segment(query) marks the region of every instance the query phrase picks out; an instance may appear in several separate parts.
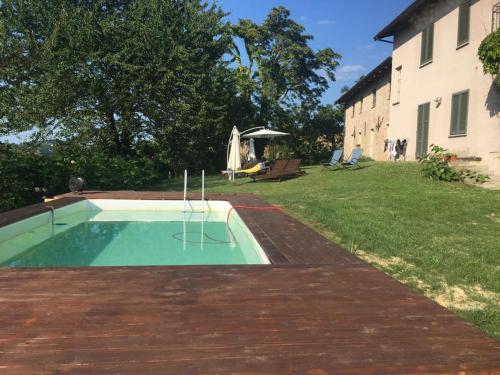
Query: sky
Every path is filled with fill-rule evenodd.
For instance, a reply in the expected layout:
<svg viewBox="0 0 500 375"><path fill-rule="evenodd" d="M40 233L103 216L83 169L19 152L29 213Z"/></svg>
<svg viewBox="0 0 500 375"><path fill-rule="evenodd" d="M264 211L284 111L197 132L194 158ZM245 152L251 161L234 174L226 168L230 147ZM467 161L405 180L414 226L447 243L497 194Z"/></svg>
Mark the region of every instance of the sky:
<svg viewBox="0 0 500 375"><path fill-rule="evenodd" d="M225 11L230 13L228 19L234 23L243 18L248 18L259 24L264 20L272 7L282 5L291 11L291 18L305 27L305 32L313 36L310 46L315 50L329 47L342 56L336 75L336 82L331 83L328 91L323 94L322 100L323 104L332 104L340 95L340 89L345 85L351 87L355 80L375 67L387 57L391 55L392 45L387 43L374 41L372 37L411 4L414 0L217 0Z"/></svg>
<svg viewBox="0 0 500 375"><path fill-rule="evenodd" d="M216 0L228 14L228 20L235 24L240 18L248 18L259 24L263 22L272 7L281 5L289 9L291 13L291 18L305 27L305 32L313 36L310 46L315 50L329 47L342 56L336 75L337 80L330 84L330 88L323 95L322 100L323 104L333 104L340 96L340 89L345 85L351 87L356 79L367 73L386 58L391 55L392 45L387 43L374 41L373 36L405 9L414 0ZM12 142L21 141L31 134L27 133L17 136L1 137Z"/></svg>

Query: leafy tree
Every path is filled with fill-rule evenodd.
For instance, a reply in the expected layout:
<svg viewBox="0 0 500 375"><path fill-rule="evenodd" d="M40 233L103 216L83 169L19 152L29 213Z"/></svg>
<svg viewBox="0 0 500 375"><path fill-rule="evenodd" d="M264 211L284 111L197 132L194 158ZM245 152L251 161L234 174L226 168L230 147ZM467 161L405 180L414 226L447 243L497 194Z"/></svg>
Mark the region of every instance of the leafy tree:
<svg viewBox="0 0 500 375"><path fill-rule="evenodd" d="M344 122L344 109L342 105L334 106L329 104L321 107L309 123L306 123L305 132L314 136L319 137L323 136L327 139L333 142L336 135L342 134Z"/></svg>
<svg viewBox="0 0 500 375"><path fill-rule="evenodd" d="M236 64L235 74L237 87L241 96L248 102L254 103L256 107L256 125L267 125L270 121L279 119L283 115L283 111L294 106L306 107L313 111L319 103L320 96L329 86L328 80L335 80L334 71L341 56L329 48L323 49L315 52L308 44L312 39L312 35L304 34L305 28L290 18L290 12L282 6L273 8L263 23L259 25L250 20L242 19L232 28L235 39L232 44L231 53L233 60ZM245 65L241 50L243 47L249 64ZM241 48L237 41L243 42Z"/></svg>
<svg viewBox="0 0 500 375"><path fill-rule="evenodd" d="M330 157L332 149L342 147L344 124L344 108L341 104L336 106L330 105L320 105L314 113L306 111L299 111L296 109L290 117L296 120L295 126L289 126L286 130L291 133L291 136L282 139L276 149L277 157L282 158L299 158L305 163L309 163L313 164Z"/></svg>
<svg viewBox="0 0 500 375"><path fill-rule="evenodd" d="M350 89L347 85L343 85L340 90L341 95L342 94L346 93Z"/></svg>
<svg viewBox="0 0 500 375"><path fill-rule="evenodd" d="M231 122L228 116L231 110L234 84L223 59L230 41L229 28L223 20L225 13L214 5L208 6L197 0L165 1L159 0L102 0L77 2L66 0L38 1L5 0L0 3L0 110L4 133L35 129L38 138L77 139L82 146L94 145L100 150L111 155L134 155L142 141L152 142L150 152L160 152L159 157L176 171L188 166L200 167L198 160L208 160L224 153L220 135L229 131Z"/></svg>

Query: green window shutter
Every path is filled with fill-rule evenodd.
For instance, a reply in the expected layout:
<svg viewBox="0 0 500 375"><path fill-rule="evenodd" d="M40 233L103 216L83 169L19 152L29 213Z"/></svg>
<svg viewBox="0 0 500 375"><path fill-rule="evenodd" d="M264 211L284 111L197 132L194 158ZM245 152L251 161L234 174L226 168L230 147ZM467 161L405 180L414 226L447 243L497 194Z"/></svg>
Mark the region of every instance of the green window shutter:
<svg viewBox="0 0 500 375"><path fill-rule="evenodd" d="M425 63L426 59L427 49L427 29L425 29L422 31L421 40L421 55L420 64L421 64Z"/></svg>
<svg viewBox="0 0 500 375"><path fill-rule="evenodd" d="M422 31L421 50L421 57L420 61L421 65L422 65L432 60L433 56L433 50L434 28L434 24L432 24Z"/></svg>
<svg viewBox="0 0 500 375"><path fill-rule="evenodd" d="M450 135L465 135L467 132L468 108L469 96L469 91L462 92L453 94L452 99L452 107L451 120Z"/></svg>
<svg viewBox="0 0 500 375"><path fill-rule="evenodd" d="M466 134L467 130L468 107L468 104L469 92L467 91L460 94L460 111L459 116L460 120L458 126L460 134Z"/></svg>
<svg viewBox="0 0 500 375"><path fill-rule="evenodd" d="M430 107L430 103L426 103L418 106L417 130L416 141L416 157L423 156L427 154L428 143L429 121Z"/></svg>
<svg viewBox="0 0 500 375"><path fill-rule="evenodd" d="M459 8L458 32L457 39L457 47L469 41L470 21L470 5L471 7L470 1L466 1L460 5Z"/></svg>
<svg viewBox="0 0 500 375"><path fill-rule="evenodd" d="M434 31L434 24L432 24L429 26L428 39L428 43L427 60L429 61L433 59L433 49Z"/></svg>
<svg viewBox="0 0 500 375"><path fill-rule="evenodd" d="M428 143L429 123L430 107L430 103L425 103L424 106L423 127L423 135L422 146L423 150L422 150L424 155L428 153Z"/></svg>
<svg viewBox="0 0 500 375"><path fill-rule="evenodd" d="M422 124L423 113L423 109L422 105L419 105L418 108L417 126L416 143L416 156L417 158L422 155L422 147L421 143L422 139L422 128L421 124Z"/></svg>
<svg viewBox="0 0 500 375"><path fill-rule="evenodd" d="M452 107L451 122L450 135L454 135L459 134L458 129L459 108L459 95L455 93L452 97Z"/></svg>

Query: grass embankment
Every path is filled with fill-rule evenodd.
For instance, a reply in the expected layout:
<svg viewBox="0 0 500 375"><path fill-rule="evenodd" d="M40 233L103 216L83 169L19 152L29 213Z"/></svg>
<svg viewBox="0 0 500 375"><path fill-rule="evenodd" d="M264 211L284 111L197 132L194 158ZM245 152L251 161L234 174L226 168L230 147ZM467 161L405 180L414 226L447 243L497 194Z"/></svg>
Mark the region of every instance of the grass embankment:
<svg viewBox="0 0 500 375"><path fill-rule="evenodd" d="M350 171L323 171L318 167L306 168L307 174L299 178L278 183L252 182L247 178L240 179L234 184L218 176L208 176L206 182L207 191L228 192L249 192L257 194L269 202L285 206L291 214L332 240L404 283L417 290L460 315L491 335L500 338L500 192L485 190L465 185L431 181L421 178L416 163L399 163L365 162L362 169ZM164 190L182 190L182 181L177 179L167 181L152 188ZM200 178L192 177L189 181L189 191L200 190Z"/></svg>

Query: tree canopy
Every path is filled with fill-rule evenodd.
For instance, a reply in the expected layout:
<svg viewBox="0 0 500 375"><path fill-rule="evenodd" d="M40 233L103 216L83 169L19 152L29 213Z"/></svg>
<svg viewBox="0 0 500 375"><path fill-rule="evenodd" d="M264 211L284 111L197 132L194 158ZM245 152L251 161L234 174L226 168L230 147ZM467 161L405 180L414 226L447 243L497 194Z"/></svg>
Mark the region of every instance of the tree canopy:
<svg viewBox="0 0 500 375"><path fill-rule="evenodd" d="M3 20L0 38L0 111L3 115L3 132L36 129L37 135L71 139L77 138L84 143L95 144L116 154L130 154L141 141L148 140L160 147L167 161L179 164L179 159L189 159L188 151L207 149L221 124L224 131L230 128L228 112L234 93L223 57L230 41L229 26L223 21L224 11L214 6L209 7L194 0L165 2L160 0L112 1L27 1L5 0L0 7L0 16Z"/></svg>
<svg viewBox="0 0 500 375"><path fill-rule="evenodd" d="M311 126L313 119L331 110L320 105L321 95L335 78L334 71L341 57L330 48L315 51L309 46L312 39L284 7L273 8L263 23L259 25L250 20L241 20L233 26L227 22L225 12L218 5L197 0L1 0L0 8L0 136L29 130L34 141L57 140L59 150L81 156L82 164L91 153L111 158L120 156L120 166L127 160L155 160L161 170L179 173L185 168L215 170L223 166L227 137L233 124L243 128L271 124L276 128L310 129L312 134L318 134L317 128L326 135L338 130L339 118L332 115L327 123L319 121L313 133Z"/></svg>
<svg viewBox="0 0 500 375"><path fill-rule="evenodd" d="M254 123L262 126L276 120L277 114L284 109L294 107L303 107L313 111L318 105L321 95L329 86L329 81L335 81L334 71L341 56L329 48L324 49L314 52L308 43L313 37L304 33L305 28L290 18L290 13L285 7L274 7L260 26L249 19L242 19L237 24L232 26L234 38L231 44L231 54L236 65L236 81L240 95L248 101L253 102L256 107ZM240 40L249 63L245 65L242 51L238 44Z"/></svg>

